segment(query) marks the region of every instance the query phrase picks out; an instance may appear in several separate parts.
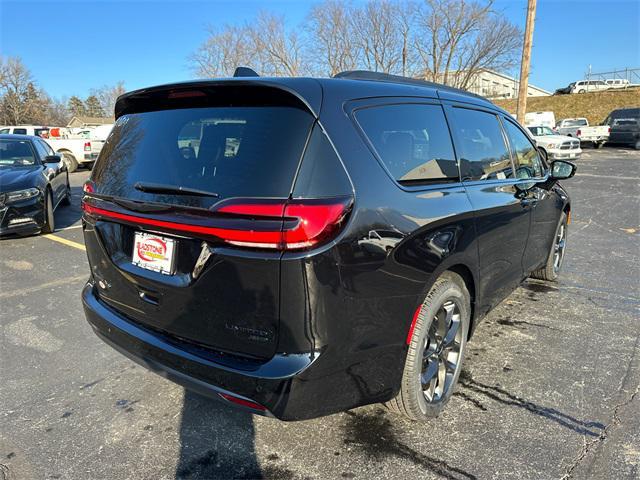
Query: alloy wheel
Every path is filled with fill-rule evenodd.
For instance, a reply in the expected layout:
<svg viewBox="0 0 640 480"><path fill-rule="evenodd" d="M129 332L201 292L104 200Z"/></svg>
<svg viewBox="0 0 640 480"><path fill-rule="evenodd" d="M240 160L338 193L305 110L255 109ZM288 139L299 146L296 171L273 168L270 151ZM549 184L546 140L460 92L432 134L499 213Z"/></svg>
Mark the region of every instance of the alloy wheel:
<svg viewBox="0 0 640 480"><path fill-rule="evenodd" d="M564 255L566 243L566 227L565 223L562 223L559 228L555 241L554 246L554 256L553 271L557 274L561 267Z"/></svg>
<svg viewBox="0 0 640 480"><path fill-rule="evenodd" d="M455 300L447 300L441 306L434 318L424 342L422 361L422 369L420 378L423 394L427 403L437 403L446 398L449 391L454 385L457 372L460 366L462 339L461 317L460 308Z"/></svg>

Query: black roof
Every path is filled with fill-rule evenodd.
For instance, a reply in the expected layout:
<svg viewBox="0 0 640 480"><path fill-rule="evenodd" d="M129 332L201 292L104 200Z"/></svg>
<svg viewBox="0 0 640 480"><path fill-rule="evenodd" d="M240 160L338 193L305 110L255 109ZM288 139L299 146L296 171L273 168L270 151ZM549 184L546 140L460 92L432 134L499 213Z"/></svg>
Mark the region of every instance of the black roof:
<svg viewBox="0 0 640 480"><path fill-rule="evenodd" d="M194 80L149 87L126 93L118 98L115 109L115 118L135 110L135 105L138 100L163 92L177 92L197 88L209 88L219 86L232 86L251 85L284 90L294 95L318 116L324 94L330 91L333 97L341 97L344 101L353 99L380 96L405 96L438 98L476 104L503 112L503 110L481 96L452 87L422 80L367 71L350 71L341 73L332 78L288 77L256 77L242 76L229 78Z"/></svg>

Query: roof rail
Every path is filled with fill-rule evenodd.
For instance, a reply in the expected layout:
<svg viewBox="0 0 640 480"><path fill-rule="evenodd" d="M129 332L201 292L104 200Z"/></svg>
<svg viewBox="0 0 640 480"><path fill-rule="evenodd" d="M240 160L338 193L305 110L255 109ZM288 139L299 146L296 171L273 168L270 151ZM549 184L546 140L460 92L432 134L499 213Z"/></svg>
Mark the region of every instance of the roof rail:
<svg viewBox="0 0 640 480"><path fill-rule="evenodd" d="M470 92L446 85L419 79L385 73L362 70L352 70L338 73L333 76L333 78L356 80L377 81L413 85L427 87L459 93L486 100L486 98Z"/></svg>
<svg viewBox="0 0 640 480"><path fill-rule="evenodd" d="M248 67L244 67L240 66L236 68L234 72L233 77L259 77L259 74L252 69Z"/></svg>

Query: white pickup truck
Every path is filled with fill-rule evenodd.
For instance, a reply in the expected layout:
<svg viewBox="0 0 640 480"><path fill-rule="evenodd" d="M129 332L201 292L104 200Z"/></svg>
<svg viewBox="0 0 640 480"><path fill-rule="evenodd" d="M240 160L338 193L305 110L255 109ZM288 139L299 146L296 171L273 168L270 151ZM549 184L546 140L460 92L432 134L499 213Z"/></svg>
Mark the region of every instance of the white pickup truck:
<svg viewBox="0 0 640 480"><path fill-rule="evenodd" d="M555 130L558 134L577 138L582 142L589 142L596 148L600 148L605 144L609 137L610 131L610 127L606 125L598 126L590 126L588 120L585 118L569 118L567 119L563 119L557 122Z"/></svg>
<svg viewBox="0 0 640 480"><path fill-rule="evenodd" d="M580 158L582 151L580 145L580 141L574 138L557 134L547 126L526 126L533 137L538 147L544 151L549 160L576 160Z"/></svg>

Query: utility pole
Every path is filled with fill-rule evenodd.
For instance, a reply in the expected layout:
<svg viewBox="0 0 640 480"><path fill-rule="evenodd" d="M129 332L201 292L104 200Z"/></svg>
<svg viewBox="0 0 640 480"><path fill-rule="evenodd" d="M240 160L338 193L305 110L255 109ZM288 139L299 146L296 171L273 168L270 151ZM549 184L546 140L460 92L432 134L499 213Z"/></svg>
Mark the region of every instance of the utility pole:
<svg viewBox="0 0 640 480"><path fill-rule="evenodd" d="M537 0L528 0L528 4L525 31L521 64L519 90L518 89L517 115L518 122L524 123L524 119L526 111L529 72L530 66L532 41L535 21L536 5Z"/></svg>

